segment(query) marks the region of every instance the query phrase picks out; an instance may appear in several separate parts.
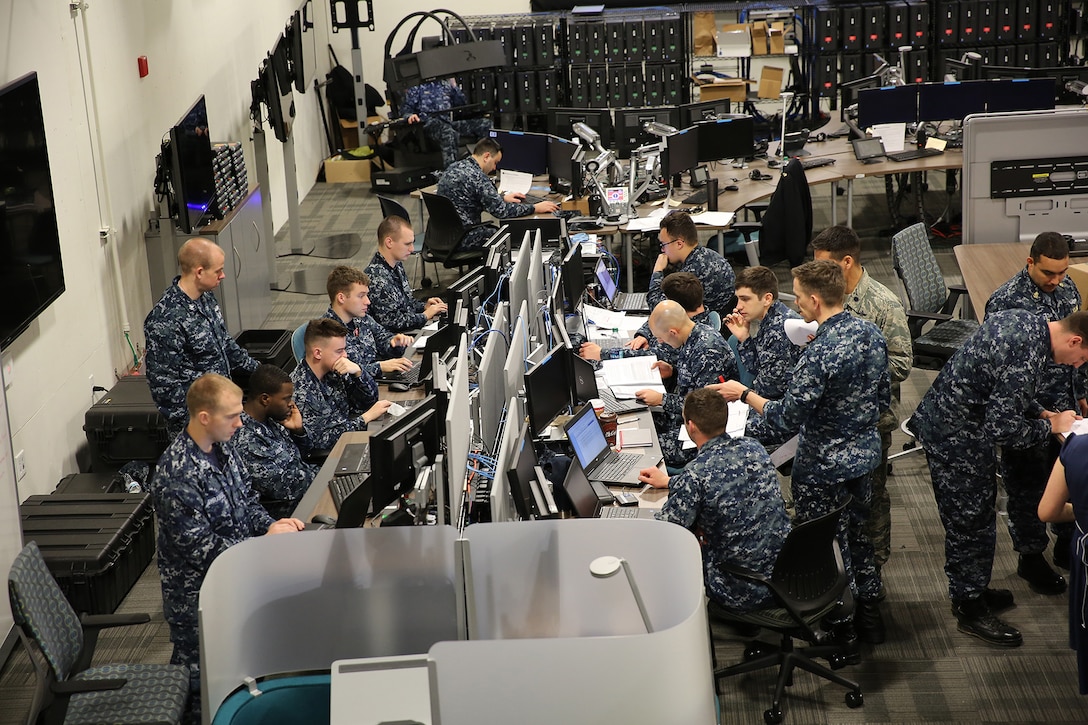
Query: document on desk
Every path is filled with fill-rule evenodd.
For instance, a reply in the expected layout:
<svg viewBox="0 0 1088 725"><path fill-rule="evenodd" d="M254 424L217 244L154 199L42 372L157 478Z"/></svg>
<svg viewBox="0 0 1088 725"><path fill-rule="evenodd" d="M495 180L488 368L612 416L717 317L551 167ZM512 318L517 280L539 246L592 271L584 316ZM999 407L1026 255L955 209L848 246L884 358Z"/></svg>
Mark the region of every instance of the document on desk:
<svg viewBox="0 0 1088 725"><path fill-rule="evenodd" d="M638 330L648 318L644 316L636 316L592 306L584 306L583 313L591 337L619 337L624 338L631 337L633 332ZM595 335L592 328L596 328Z"/></svg>
<svg viewBox="0 0 1088 725"><path fill-rule="evenodd" d="M878 124L873 126L873 136L881 138L884 148L886 152L896 152L903 151L905 147L906 123L890 123L888 124Z"/></svg>
<svg viewBox="0 0 1088 725"><path fill-rule="evenodd" d="M659 371L651 366L658 360L653 356L641 356L637 357L601 361L601 371L605 382L617 399L633 399L637 391L647 389L656 390L664 394L665 390Z"/></svg>
<svg viewBox="0 0 1088 725"><path fill-rule="evenodd" d="M1074 421L1072 427L1067 436L1072 434L1081 435L1088 434L1088 419L1079 419Z"/></svg>
<svg viewBox="0 0 1088 725"><path fill-rule="evenodd" d="M729 225L735 216L734 212L715 212L707 211L691 216L692 221L697 224L701 224L710 226L725 227Z"/></svg>
<svg viewBox="0 0 1088 725"><path fill-rule="evenodd" d="M529 194L532 186L533 178L531 173L502 169L500 175L499 191L500 195L510 193Z"/></svg>

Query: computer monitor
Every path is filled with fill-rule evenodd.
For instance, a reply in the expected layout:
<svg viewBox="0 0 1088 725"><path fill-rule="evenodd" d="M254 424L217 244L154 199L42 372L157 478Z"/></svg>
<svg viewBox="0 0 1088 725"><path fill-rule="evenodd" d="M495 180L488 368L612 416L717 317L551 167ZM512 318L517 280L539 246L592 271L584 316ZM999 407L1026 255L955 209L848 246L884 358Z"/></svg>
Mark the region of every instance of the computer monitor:
<svg viewBox="0 0 1088 725"><path fill-rule="evenodd" d="M512 334L510 340L510 344L504 366L505 394L506 400L519 395L523 383L523 379L526 368L525 359L528 353L527 314L527 304L523 302L520 309L520 315L512 323Z"/></svg>
<svg viewBox="0 0 1088 725"><path fill-rule="evenodd" d="M514 521L516 514L508 486L502 485L504 472L508 471L523 414L521 401L516 397L510 397L507 402L505 419L500 432L494 455L496 463L495 476L491 486L489 499L492 522Z"/></svg>
<svg viewBox="0 0 1088 725"><path fill-rule="evenodd" d="M1088 83L1088 65L1075 66L1026 68L982 65L980 69L983 78L992 79L1037 78L1053 78L1055 102L1064 105L1081 103L1084 97L1065 87L1067 83L1078 81Z"/></svg>
<svg viewBox="0 0 1088 725"><path fill-rule="evenodd" d="M699 127L695 126L681 131L665 138L666 144L665 150L661 157L662 174L667 178L686 171L697 165L699 161L698 155L699 149Z"/></svg>
<svg viewBox="0 0 1088 725"><path fill-rule="evenodd" d="M598 133L603 147L610 148L612 141L612 118L609 109L599 108L549 108L547 118L547 128L549 134L572 140L578 138L572 129L574 123L584 123Z"/></svg>
<svg viewBox="0 0 1088 725"><path fill-rule="evenodd" d="M730 104L729 100L723 100L708 101L684 104L678 107L680 116L679 120L682 128L688 128L701 121L714 120L719 117L730 114Z"/></svg>
<svg viewBox="0 0 1088 725"><path fill-rule="evenodd" d="M548 139L548 169L550 188L555 192L580 196L582 181L581 165L574 161L574 155L578 149L579 145L573 141L549 134Z"/></svg>
<svg viewBox="0 0 1088 725"><path fill-rule="evenodd" d="M722 119L697 123L698 135L698 162L702 163L727 159L747 158L755 154L754 120L751 116L737 116Z"/></svg>
<svg viewBox="0 0 1088 725"><path fill-rule="evenodd" d="M535 176L548 173L548 136L544 134L496 129L491 129L488 135L499 143L502 149L500 161L495 168L529 173Z"/></svg>
<svg viewBox="0 0 1088 725"><path fill-rule="evenodd" d="M526 232L532 233L530 237L539 231L545 247L565 249L568 245L568 236L566 228L566 222L564 218L552 215L516 218L505 220L504 224L508 227L514 239L524 238Z"/></svg>
<svg viewBox="0 0 1088 725"><path fill-rule="evenodd" d="M465 325L456 322L452 322L441 327L434 333L426 338L422 357L420 361L421 366L418 379L422 381L427 380L432 373L433 361L433 356L436 352L440 358L446 358L454 348L460 336L464 333Z"/></svg>
<svg viewBox="0 0 1088 725"><path fill-rule="evenodd" d="M603 257L602 256L595 267L595 275L607 299L610 300L614 297L617 291L617 285L616 280L612 275Z"/></svg>
<svg viewBox="0 0 1088 725"><path fill-rule="evenodd" d="M551 517L543 492L544 481L540 481L537 474L538 460L527 425L522 425L512 451L512 466L505 472L515 510L521 520L528 520Z"/></svg>
<svg viewBox="0 0 1088 725"><path fill-rule="evenodd" d="M471 372L469 368L466 337L462 336L458 345L458 353L449 390L448 404L445 416L445 438L446 444L445 461L447 469L444 478L445 490L439 500L444 500L449 512L448 518L441 510L438 524L449 523L455 526L460 526L467 467L468 453L471 446L470 405L469 379Z"/></svg>
<svg viewBox="0 0 1088 725"><path fill-rule="evenodd" d="M570 390L567 378L566 349L557 346L551 349L541 362L524 375L525 393L530 428L534 436L542 437L545 429L556 416L568 410L570 405Z"/></svg>
<svg viewBox="0 0 1088 725"><path fill-rule="evenodd" d="M528 277L531 252L531 242L523 237L510 274L508 299L510 303L510 310L512 315L521 310L522 304L529 300L529 286Z"/></svg>
<svg viewBox="0 0 1088 725"><path fill-rule="evenodd" d="M629 158L632 151L643 145L657 142L659 137L647 132L644 127L646 123L655 122L678 128L680 127L680 116L679 109L675 107L653 107L649 108L615 109L615 142L617 153L620 158Z"/></svg>
<svg viewBox="0 0 1088 725"><path fill-rule="evenodd" d="M449 286L446 291L445 297L450 313L455 314L458 308L466 310L469 318L473 318L484 300L490 295L494 288L487 283L485 267L480 266L467 273Z"/></svg>
<svg viewBox="0 0 1088 725"><path fill-rule="evenodd" d="M412 490L417 470L423 466L434 461L441 448L442 425L445 414L440 394L430 394L411 408L402 416L370 436L369 443L371 451L371 479L374 483L372 508L376 513Z"/></svg>
<svg viewBox="0 0 1088 725"><path fill-rule="evenodd" d="M479 437L491 453L496 441L504 405L507 400L504 367L507 357L507 344L505 336L495 333L485 334L483 353L478 366L478 376ZM492 329L506 330L506 302L497 309Z"/></svg>
<svg viewBox="0 0 1088 725"><path fill-rule="evenodd" d="M966 81L962 82L927 83L919 85L918 121L961 121L969 115L986 112L989 90L989 81Z"/></svg>
<svg viewBox="0 0 1088 725"><path fill-rule="evenodd" d="M987 112L1009 112L1053 109L1055 105L1053 80L1047 78L1018 78L988 81L990 89Z"/></svg>
<svg viewBox="0 0 1088 725"><path fill-rule="evenodd" d="M532 235L532 242L527 277L530 333L538 341L543 338L543 329L541 309L544 299L545 280L544 275L543 250L542 235L538 231ZM530 235L527 231L525 239L530 240Z"/></svg>
<svg viewBox="0 0 1088 725"><path fill-rule="evenodd" d="M863 129L879 124L896 123L913 123L917 120L918 92L918 85L904 85L865 89L858 91L858 125Z"/></svg>
<svg viewBox="0 0 1088 725"><path fill-rule="evenodd" d="M565 302L561 309L572 314L576 312L583 296L586 286L580 245L574 244L570 248L562 263L561 274L562 291Z"/></svg>

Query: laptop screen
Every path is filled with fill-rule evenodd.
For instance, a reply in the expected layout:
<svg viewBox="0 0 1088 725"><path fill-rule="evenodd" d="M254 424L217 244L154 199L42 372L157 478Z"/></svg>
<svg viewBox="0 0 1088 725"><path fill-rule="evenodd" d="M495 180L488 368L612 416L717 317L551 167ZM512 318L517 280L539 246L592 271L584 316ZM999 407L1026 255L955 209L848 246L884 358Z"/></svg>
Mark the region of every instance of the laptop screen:
<svg viewBox="0 0 1088 725"><path fill-rule="evenodd" d="M581 466L588 469L601 454L607 450L607 443L595 414L591 406L585 405L569 422L566 427L566 433Z"/></svg>
<svg viewBox="0 0 1088 725"><path fill-rule="evenodd" d="M593 518L596 514L598 503L598 497L581 466L573 461L568 468L563 484L564 490L579 518Z"/></svg>
<svg viewBox="0 0 1088 725"><path fill-rule="evenodd" d="M603 289L608 300L612 300L616 294L616 285L603 259L601 259L596 266L595 271L596 276Z"/></svg>

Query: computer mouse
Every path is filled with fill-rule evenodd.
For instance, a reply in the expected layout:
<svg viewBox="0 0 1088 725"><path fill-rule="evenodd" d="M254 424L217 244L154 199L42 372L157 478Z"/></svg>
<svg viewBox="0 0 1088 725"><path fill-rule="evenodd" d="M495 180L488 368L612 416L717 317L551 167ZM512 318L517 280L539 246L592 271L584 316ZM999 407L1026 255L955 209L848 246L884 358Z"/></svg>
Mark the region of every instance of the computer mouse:
<svg viewBox="0 0 1088 725"><path fill-rule="evenodd" d="M327 515L318 514L311 516L311 523L324 525L326 526L335 527L336 523L336 519Z"/></svg>
<svg viewBox="0 0 1088 725"><path fill-rule="evenodd" d="M389 384L390 391L397 392L407 392L410 390L410 386L402 382L394 382Z"/></svg>
<svg viewBox="0 0 1088 725"><path fill-rule="evenodd" d="M739 186L735 184L730 184L725 186L724 185L724 190L729 191L739 191Z"/></svg>

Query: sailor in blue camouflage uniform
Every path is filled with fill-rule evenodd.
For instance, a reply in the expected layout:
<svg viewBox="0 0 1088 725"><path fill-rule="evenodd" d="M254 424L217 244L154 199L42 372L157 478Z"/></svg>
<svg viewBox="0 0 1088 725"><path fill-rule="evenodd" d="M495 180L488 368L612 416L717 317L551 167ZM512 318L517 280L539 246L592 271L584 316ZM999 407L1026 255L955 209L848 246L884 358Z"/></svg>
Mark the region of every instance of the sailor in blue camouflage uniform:
<svg viewBox="0 0 1088 725"><path fill-rule="evenodd" d="M169 436L173 438L185 427L188 418L185 397L190 384L203 373L213 372L229 377L232 369L254 370L258 364L234 339L227 330L219 305L213 292L224 278L224 253L220 247L207 239L195 238L184 243L177 254L181 274L165 292L144 320L146 348L146 370L153 400L166 420Z"/></svg>
<svg viewBox="0 0 1088 725"><path fill-rule="evenodd" d="M318 472L319 466L304 461L303 457L313 450L301 414L293 401L294 387L289 375L279 367L262 363L250 377L242 417L243 426L233 437L231 444L250 484L258 494L262 505L275 518L287 517L292 513Z"/></svg>
<svg viewBox="0 0 1088 725"><path fill-rule="evenodd" d="M655 467L640 470L640 480L659 488L669 487L668 498L656 518L689 528L698 536L703 550L704 578L712 609L716 606L735 612L746 612L774 605L766 587L740 579L721 568L723 563L736 564L769 577L777 557L790 530L790 521L780 494L777 475L767 453L759 443L747 437L732 438L725 432L728 421L728 407L723 397L706 387L689 392L683 403L683 419L689 434L698 447L698 454L681 472L671 477Z"/></svg>
<svg viewBox="0 0 1088 725"><path fill-rule="evenodd" d="M475 140L485 137L491 128L491 122L489 118L453 119L450 109L466 105L466 98L454 79L435 79L407 89L403 103L399 109L402 116L406 116L410 124L422 122L427 136L441 147L444 168L449 167L460 155L460 139L462 135L471 137Z"/></svg>
<svg viewBox="0 0 1088 725"><path fill-rule="evenodd" d="M1019 554L1018 574L1029 582L1034 590L1046 594L1059 594L1065 590L1065 579L1052 570L1042 555L1049 542L1045 526L1037 516L1038 504L1060 450L1057 438L1049 437L1046 441L1028 448L1002 447L1000 463L1002 481L1008 494L1007 523L1014 547ZM1081 297L1075 284L1067 275L1069 264L1069 247L1063 236L1054 232L1043 232L1032 243L1026 266L992 294L986 305L986 315L1009 309L1022 309L1034 312L1050 322L1060 320L1081 308ZM1083 375L1070 366L1050 364L1036 394L1036 400L1048 410L1075 410L1087 415ZM1068 570L1072 523L1051 524L1056 537L1053 553L1055 564Z"/></svg>
<svg viewBox="0 0 1088 725"><path fill-rule="evenodd" d="M414 338L400 333L394 334L388 331L367 314L370 304L369 291L370 281L368 275L354 267L338 266L331 271L327 280L327 289L330 299L330 305L324 317L340 321L347 329L347 356L366 371L372 378L381 379L384 373L389 374L406 371L412 367L411 361L403 356Z"/></svg>
<svg viewBox="0 0 1088 725"><path fill-rule="evenodd" d="M200 722L200 674L197 596L212 561L230 546L254 536L303 530L304 524L296 519L274 519L260 504L228 442L241 423L242 391L228 379L216 374L206 374L197 379L187 391L188 424L161 456L150 487L158 525L158 563L163 599L163 609L174 647L170 662L190 666L189 721Z"/></svg>
<svg viewBox="0 0 1088 725"><path fill-rule="evenodd" d="M704 302L707 310L716 312L724 319L733 309L735 274L728 261L715 251L700 245L695 224L686 212L673 211L662 217L658 236L660 252L653 269L647 294L647 303L651 310L665 298L661 285L667 272L691 272L702 282Z"/></svg>
<svg viewBox="0 0 1088 725"><path fill-rule="evenodd" d="M378 401L378 385L362 368L348 358L346 352L346 328L336 320L322 318L309 321L304 338L306 356L291 373L295 401L306 424L312 446L317 449L331 449L344 432L367 430L367 424L384 414L390 405L389 401Z"/></svg>
<svg viewBox="0 0 1088 725"><path fill-rule="evenodd" d="M1013 605L1010 591L989 589L995 548L996 445L1028 447L1042 444L1053 434L1069 431L1076 416L1073 410L1048 411L1034 398L1051 362L1079 367L1088 359L1088 313L1078 311L1055 323L1032 311L1010 310L989 315L980 327L947 362L913 414L910 425L927 454L935 497L945 532L945 572L949 581L949 594L960 631L999 646L1019 646L1022 642L1021 632L995 617L995 612Z"/></svg>
<svg viewBox="0 0 1088 725"><path fill-rule="evenodd" d="M811 520L848 503L846 514L840 521L839 537L845 564L857 597L854 620L860 640L876 644L884 639L885 629L879 606L881 579L871 542L865 529L871 495L869 477L880 459L880 441L877 426L880 412L890 404L890 389L885 342L877 327L844 311L845 279L839 265L825 259L805 263L792 270L797 304L805 321L820 323L813 340L805 347L784 398L770 401L734 379L715 387L729 400L741 400L763 415L768 426L799 435L791 482L796 509L795 524Z"/></svg>
<svg viewBox="0 0 1088 725"><path fill-rule="evenodd" d="M678 436L683 423L682 410L684 397L691 391L737 375L736 358L721 334L709 327L692 321L678 302L666 300L655 307L649 321L652 330L661 343L677 350L675 365L662 361L654 363L664 378L675 377L674 392L664 394L650 389L636 390L636 398L650 406L660 406L663 411L654 413L653 417L666 465L671 469L680 469L695 456L695 449L683 449Z"/></svg>
<svg viewBox="0 0 1088 725"><path fill-rule="evenodd" d="M738 342L737 350L741 367L754 378L750 384L751 389L768 400L778 400L784 396L792 378L794 368L803 349L790 341L785 332L784 324L786 319L800 319L799 315L780 302L777 275L767 267L758 266L745 268L738 274L736 282L736 309L722 321ZM745 433L767 446L779 445L787 440L788 435L765 424L761 416L750 410ZM758 328L752 333L753 322Z"/></svg>
<svg viewBox="0 0 1088 725"><path fill-rule="evenodd" d="M411 226L404 218L395 215L384 218L377 229L378 249L365 270L370 281L369 292L370 305L368 311L375 321L390 332L398 332L421 329L436 316L446 311L446 303L438 297L432 297L425 301L415 300L403 264L413 253L415 236Z"/></svg>
<svg viewBox="0 0 1088 725"><path fill-rule="evenodd" d="M501 196L489 176L495 171L502 155L501 145L494 139L489 137L476 142L472 155L448 167L441 176L437 185L436 193L451 200L465 228L481 224L484 211L497 219L501 219L554 212L559 207L552 201L543 201L532 204L524 202L525 194L511 192ZM468 250L481 247L496 232L496 226L484 225L470 230L458 245L457 250Z"/></svg>

